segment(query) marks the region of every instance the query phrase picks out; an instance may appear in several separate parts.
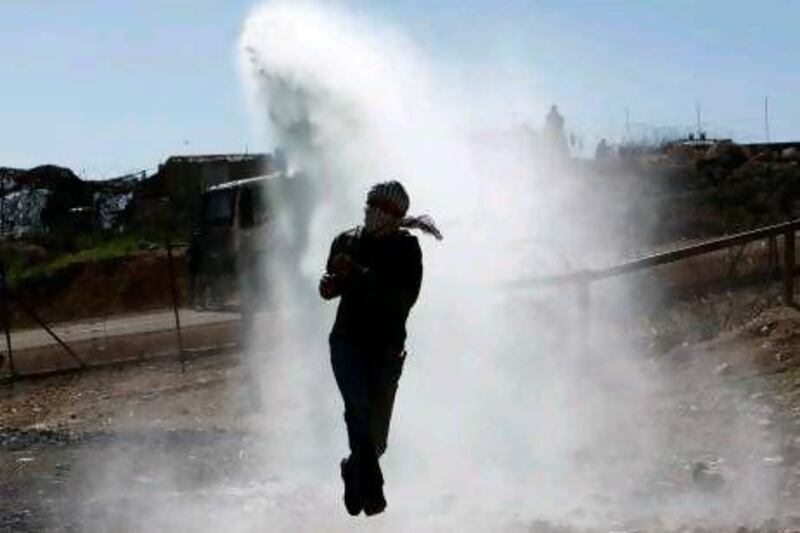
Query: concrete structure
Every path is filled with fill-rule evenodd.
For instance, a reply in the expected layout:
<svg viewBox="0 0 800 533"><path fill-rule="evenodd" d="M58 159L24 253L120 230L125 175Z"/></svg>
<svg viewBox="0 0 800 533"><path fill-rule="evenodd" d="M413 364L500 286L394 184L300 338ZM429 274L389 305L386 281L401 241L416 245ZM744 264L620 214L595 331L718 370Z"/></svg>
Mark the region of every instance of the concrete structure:
<svg viewBox="0 0 800 533"><path fill-rule="evenodd" d="M199 213L200 197L207 188L227 182L249 178L275 171L275 164L273 156L261 153L250 154L179 155L170 157L159 167L158 174L163 183L164 191L174 209L175 224L182 228L190 228L195 222Z"/></svg>

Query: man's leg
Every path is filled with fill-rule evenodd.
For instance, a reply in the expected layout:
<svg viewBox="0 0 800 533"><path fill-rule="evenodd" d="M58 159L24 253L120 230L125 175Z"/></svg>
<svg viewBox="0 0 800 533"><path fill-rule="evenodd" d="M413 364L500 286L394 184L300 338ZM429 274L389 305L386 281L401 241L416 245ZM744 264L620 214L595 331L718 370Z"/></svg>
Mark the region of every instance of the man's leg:
<svg viewBox="0 0 800 533"><path fill-rule="evenodd" d="M369 429L372 455L361 471L361 480L364 510L366 514L370 515L382 512L386 506L386 502L383 490L384 481L378 460L385 450L393 404L398 382L402 369L403 359L394 355L389 359L382 353L369 353L367 358L368 392L370 409L369 414L370 418Z"/></svg>
<svg viewBox="0 0 800 533"><path fill-rule="evenodd" d="M372 472L377 462L377 458L372 440L370 428L371 419L368 381L369 377L366 365L366 357L357 347L349 343L332 340L330 344L332 368L345 406L344 416L346 424L351 455L342 465L342 475L345 481L345 503L349 513L356 515L362 510L361 479L365 471Z"/></svg>
<svg viewBox="0 0 800 533"><path fill-rule="evenodd" d="M372 436L378 458L384 453L387 447L388 435L395 397L405 358L405 352L402 352L402 358L399 354L376 358L376 364L373 368L370 383L370 402L372 406L371 419Z"/></svg>
<svg viewBox="0 0 800 533"><path fill-rule="evenodd" d="M344 403L345 409L344 417L346 423L350 448L353 453L361 454L371 441L370 432L370 403L368 381L369 377L366 366L366 357L357 347L349 343L340 341L331 341L331 359L334 375Z"/></svg>

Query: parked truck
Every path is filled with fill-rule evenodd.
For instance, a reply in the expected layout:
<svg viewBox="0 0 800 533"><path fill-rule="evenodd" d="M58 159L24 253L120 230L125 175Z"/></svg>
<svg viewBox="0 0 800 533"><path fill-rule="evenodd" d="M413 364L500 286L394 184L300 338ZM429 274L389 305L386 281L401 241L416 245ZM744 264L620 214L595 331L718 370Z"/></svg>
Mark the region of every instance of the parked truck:
<svg viewBox="0 0 800 533"><path fill-rule="evenodd" d="M222 308L228 306L261 307L267 298L267 259L271 257L286 262L298 261L307 241L310 207L312 199L310 183L305 174L297 173L290 175L280 171L269 174L213 186L202 194L199 219L192 236L189 252L190 297L195 308Z"/></svg>

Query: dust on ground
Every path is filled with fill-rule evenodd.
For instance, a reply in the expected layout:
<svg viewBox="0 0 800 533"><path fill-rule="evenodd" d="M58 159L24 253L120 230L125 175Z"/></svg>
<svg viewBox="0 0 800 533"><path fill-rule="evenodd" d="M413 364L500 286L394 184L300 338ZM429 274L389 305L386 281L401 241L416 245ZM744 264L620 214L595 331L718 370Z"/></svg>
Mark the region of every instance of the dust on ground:
<svg viewBox="0 0 800 533"><path fill-rule="evenodd" d="M142 475L118 481L122 487L130 483L141 489L159 482L153 477L160 463L169 464L178 486L190 486L247 472L248 456L245 451L252 437L244 430L244 420L253 409L239 386L246 377L234 352L190 360L184 374L178 360L165 360L98 369L87 372L17 382L5 385L0 394L0 530L92 530L94 523L108 524L106 513L115 512L119 524L134 523L135 514L147 511L129 502L129 509L110 509L100 502L93 506L92 498L96 493L92 479L86 476L94 464L103 465L109 457L126 457L128 461L142 461L141 468L128 464L127 471L140 471Z"/></svg>
<svg viewBox="0 0 800 533"><path fill-rule="evenodd" d="M168 502L189 498L200 503L221 497L213 488L230 484L241 487L265 472L256 449L259 435L252 430L251 418L259 407L252 400L249 376L238 352L230 352L190 360L184 374L177 360L159 360L7 384L0 391L0 530L41 530L82 531L103 529L128 530L151 511L147 502L129 494L151 491ZM668 398L669 408L684 413L686 435L703 432L710 419L722 425L738 414L728 409L729 389L750 398L763 431L777 431L783 436L776 449L762 459L765 467L781 472L780 517L747 531L800 531L800 311L777 307L712 340L676 348L654 363L668 366L677 383L686 383L680 397ZM681 458L664 477L664 483L684 484L695 490L715 490L715 484L730 482L724 469L718 470L720 458L710 453L705 459ZM719 531L703 524L687 524L685 528L667 528L656 523L619 525L624 530L653 531ZM583 531L542 521L512 526L515 531ZM97 487L118 486L119 494L98 494ZM175 529L187 528L176 516ZM96 467L104 464L117 464L113 469Z"/></svg>

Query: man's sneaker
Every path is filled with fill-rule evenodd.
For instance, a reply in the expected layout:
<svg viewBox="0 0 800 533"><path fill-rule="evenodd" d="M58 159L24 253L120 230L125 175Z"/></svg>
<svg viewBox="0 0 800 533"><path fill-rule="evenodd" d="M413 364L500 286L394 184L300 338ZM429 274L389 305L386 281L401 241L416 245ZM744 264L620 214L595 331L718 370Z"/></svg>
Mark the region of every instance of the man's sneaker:
<svg viewBox="0 0 800 533"><path fill-rule="evenodd" d="M341 460L340 466L341 474L344 484L344 501L346 509L350 515L355 516L359 514L363 508L362 498L359 490L358 477L356 474L354 461L345 458Z"/></svg>
<svg viewBox="0 0 800 533"><path fill-rule="evenodd" d="M362 497L363 501L363 509L366 515L370 516L381 513L385 510L387 503L382 488L382 484L379 484L370 490L365 492Z"/></svg>
<svg viewBox="0 0 800 533"><path fill-rule="evenodd" d="M361 463L359 471L360 477L360 487L362 504L365 514L369 516L383 512L387 504L383 491L384 480L377 457L372 461L366 460Z"/></svg>

